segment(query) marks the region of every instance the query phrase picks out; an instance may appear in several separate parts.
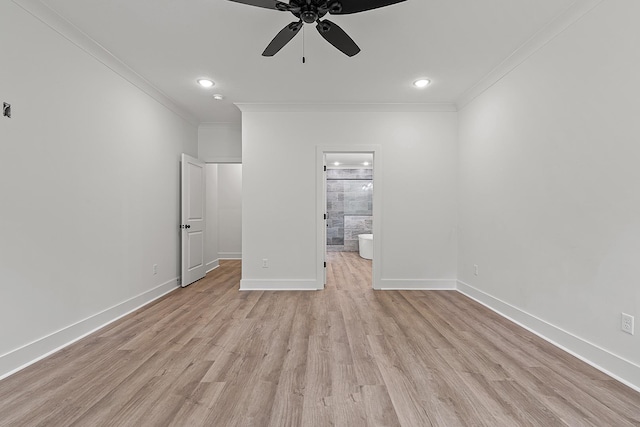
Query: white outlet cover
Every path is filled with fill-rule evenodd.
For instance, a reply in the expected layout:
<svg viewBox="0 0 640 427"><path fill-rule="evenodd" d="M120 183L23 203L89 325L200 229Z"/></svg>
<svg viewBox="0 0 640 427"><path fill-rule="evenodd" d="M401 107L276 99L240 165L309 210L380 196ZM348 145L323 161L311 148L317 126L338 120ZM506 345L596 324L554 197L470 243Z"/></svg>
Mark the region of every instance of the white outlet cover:
<svg viewBox="0 0 640 427"><path fill-rule="evenodd" d="M626 333L633 335L634 335L634 317L630 315L623 313L622 312L621 319L621 330Z"/></svg>

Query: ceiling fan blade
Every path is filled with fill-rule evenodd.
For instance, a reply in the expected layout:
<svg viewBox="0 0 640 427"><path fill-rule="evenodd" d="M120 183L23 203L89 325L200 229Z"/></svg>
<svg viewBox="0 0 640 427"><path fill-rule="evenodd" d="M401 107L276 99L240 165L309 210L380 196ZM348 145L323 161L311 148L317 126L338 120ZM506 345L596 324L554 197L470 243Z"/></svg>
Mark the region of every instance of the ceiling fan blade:
<svg viewBox="0 0 640 427"><path fill-rule="evenodd" d="M284 7L285 9L289 7L288 3L284 3L277 0L228 0L235 2L252 6L260 7L270 9L279 10L283 10L280 8ZM282 4L279 6L277 5Z"/></svg>
<svg viewBox="0 0 640 427"><path fill-rule="evenodd" d="M334 2L329 2L329 13L334 14L349 14L361 12L388 6L405 1L407 0L337 0Z"/></svg>
<svg viewBox="0 0 640 427"><path fill-rule="evenodd" d="M303 24L301 20L297 22L293 22L284 27L274 38L266 48L262 54L264 56L273 56L287 44L299 31L302 27Z"/></svg>
<svg viewBox="0 0 640 427"><path fill-rule="evenodd" d="M360 52L360 49L354 41L336 24L328 20L325 20L318 23L316 27L321 36L335 47L348 56L351 57Z"/></svg>

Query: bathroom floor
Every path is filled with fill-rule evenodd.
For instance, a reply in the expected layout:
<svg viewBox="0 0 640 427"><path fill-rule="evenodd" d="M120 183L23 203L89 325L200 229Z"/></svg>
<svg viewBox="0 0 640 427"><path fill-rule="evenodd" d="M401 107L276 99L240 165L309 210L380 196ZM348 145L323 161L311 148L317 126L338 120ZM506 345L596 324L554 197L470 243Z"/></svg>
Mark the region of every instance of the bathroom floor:
<svg viewBox="0 0 640 427"><path fill-rule="evenodd" d="M327 252L344 252L345 250L345 246L343 245L327 245Z"/></svg>

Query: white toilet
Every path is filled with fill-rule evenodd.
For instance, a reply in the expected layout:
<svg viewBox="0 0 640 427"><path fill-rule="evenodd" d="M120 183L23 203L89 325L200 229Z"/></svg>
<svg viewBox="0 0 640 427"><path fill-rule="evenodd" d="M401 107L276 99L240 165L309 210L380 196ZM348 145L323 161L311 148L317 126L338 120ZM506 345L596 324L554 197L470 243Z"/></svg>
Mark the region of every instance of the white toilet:
<svg viewBox="0 0 640 427"><path fill-rule="evenodd" d="M359 255L363 258L373 260L373 234L358 234L359 246Z"/></svg>

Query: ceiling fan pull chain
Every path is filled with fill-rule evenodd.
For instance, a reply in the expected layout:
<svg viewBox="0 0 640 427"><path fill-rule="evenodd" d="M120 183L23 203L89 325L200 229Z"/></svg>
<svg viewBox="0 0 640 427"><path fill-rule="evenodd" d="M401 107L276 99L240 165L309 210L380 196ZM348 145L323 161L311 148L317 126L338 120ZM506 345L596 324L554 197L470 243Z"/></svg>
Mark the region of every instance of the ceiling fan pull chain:
<svg viewBox="0 0 640 427"><path fill-rule="evenodd" d="M305 52L305 27L303 24L302 33L302 63L304 64L306 63Z"/></svg>

